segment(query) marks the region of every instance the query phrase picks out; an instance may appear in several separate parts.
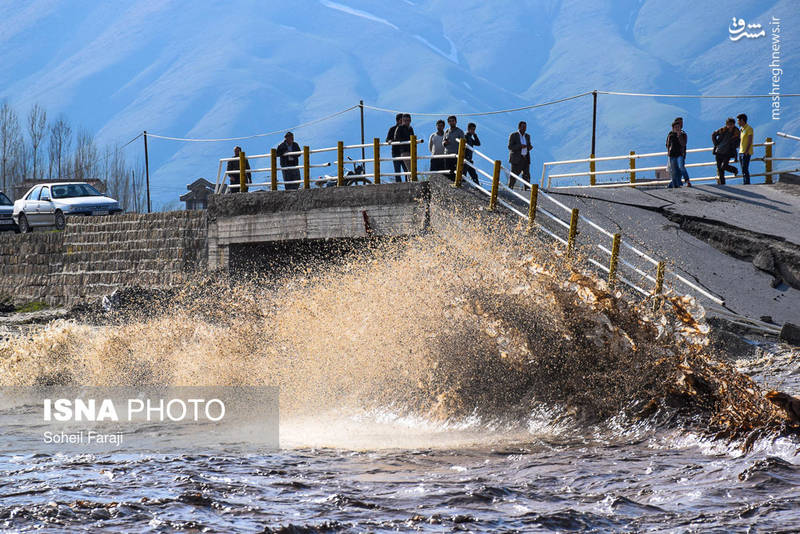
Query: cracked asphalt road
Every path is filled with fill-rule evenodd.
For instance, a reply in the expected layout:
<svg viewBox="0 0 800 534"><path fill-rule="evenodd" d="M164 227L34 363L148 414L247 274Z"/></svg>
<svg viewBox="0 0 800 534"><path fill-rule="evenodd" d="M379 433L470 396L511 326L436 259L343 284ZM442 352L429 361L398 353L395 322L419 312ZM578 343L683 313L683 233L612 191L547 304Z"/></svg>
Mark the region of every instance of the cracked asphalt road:
<svg viewBox="0 0 800 534"><path fill-rule="evenodd" d="M800 323L800 290L755 267L752 261L752 247L763 241L765 247L777 244L790 255L780 258L793 273L800 273L800 263L795 262L800 255L800 185L778 183L773 185L697 185L676 190L619 188L566 188L548 192L570 208L577 207L583 215L611 232L621 232L624 238L656 258L667 260L668 266L712 293L723 298L728 309L752 319L770 318L777 327L787 322ZM596 247L596 242L609 241L604 245L610 249L610 239L582 224L579 244ZM540 205L567 221L570 215L541 198ZM649 265L628 254L629 261L644 270L655 272ZM749 249L737 250L738 243L745 244L735 234L749 236ZM652 284L637 278L644 287L651 288ZM681 221L696 221L694 229ZM727 248L718 241L728 237ZM676 284L676 289L686 292L687 288ZM790 273L787 278L794 283Z"/></svg>

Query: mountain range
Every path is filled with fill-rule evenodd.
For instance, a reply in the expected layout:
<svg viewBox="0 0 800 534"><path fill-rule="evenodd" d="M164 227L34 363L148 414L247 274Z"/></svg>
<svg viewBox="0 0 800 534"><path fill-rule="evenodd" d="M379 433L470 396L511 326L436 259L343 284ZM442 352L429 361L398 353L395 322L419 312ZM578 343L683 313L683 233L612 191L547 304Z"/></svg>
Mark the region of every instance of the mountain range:
<svg viewBox="0 0 800 534"><path fill-rule="evenodd" d="M237 141L193 142L148 138L151 187L155 207L175 207L187 184L200 177L215 181L219 157L230 157L234 143L250 154L264 153L282 141L284 130L365 102L366 141L383 136L394 121L393 111L378 111L371 108L410 111L417 134L427 139L437 118L456 113L463 129L470 120L477 123L483 151L492 158L507 160L506 139L519 120L527 120L534 144L533 178L538 181L542 161L587 157L591 151L592 95L536 109L481 116L463 114L524 107L592 91L695 95L767 95L772 89L773 20L779 19L780 94L799 93L800 13L794 0L704 2L641 0L424 1L302 0L291 2L244 0L184 3L173 0L141 0L134 2L32 0L0 4L0 70L3 74L0 96L24 115L35 102L44 106L51 117L62 113L94 134L98 144L124 144L141 132L184 138L219 139L279 131L272 135ZM800 135L800 98L782 97L780 119L773 121L770 98L675 98L600 94L598 98L596 154L602 156L661 150L673 117L684 116L690 147L709 147L711 131L742 111L748 114L758 142L781 131ZM360 142L360 110L355 109L329 120L293 130L298 143L321 147ZM734 39L739 19L765 30L765 36ZM800 143L777 138L775 152L782 156L800 155ZM144 157L141 138L124 149L132 160Z"/></svg>

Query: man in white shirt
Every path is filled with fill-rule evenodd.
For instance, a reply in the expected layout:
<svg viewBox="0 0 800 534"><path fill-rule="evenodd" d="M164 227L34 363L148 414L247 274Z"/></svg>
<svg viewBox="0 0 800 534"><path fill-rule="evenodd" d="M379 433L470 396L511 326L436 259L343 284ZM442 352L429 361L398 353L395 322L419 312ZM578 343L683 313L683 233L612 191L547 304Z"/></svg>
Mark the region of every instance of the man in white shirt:
<svg viewBox="0 0 800 534"><path fill-rule="evenodd" d="M442 155L445 153L444 142L444 131L445 121L440 119L436 123L437 131L432 133L429 139L429 148L431 155ZM432 158L430 164L430 170L433 172L438 171L442 171L446 169L444 159L440 158Z"/></svg>

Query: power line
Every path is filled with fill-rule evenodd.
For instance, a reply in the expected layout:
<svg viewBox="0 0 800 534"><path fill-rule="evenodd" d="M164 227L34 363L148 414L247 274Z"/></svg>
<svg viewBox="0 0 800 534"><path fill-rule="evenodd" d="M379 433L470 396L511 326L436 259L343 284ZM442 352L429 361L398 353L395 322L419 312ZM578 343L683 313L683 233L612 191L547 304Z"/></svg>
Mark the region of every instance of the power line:
<svg viewBox="0 0 800 534"><path fill-rule="evenodd" d="M365 104L364 108L370 109L375 111L391 113L409 113L418 116L440 116L457 115L462 117L475 116L482 116L499 114L522 111L551 105L587 96L592 94L592 91L556 100L517 108L489 111L485 112L465 113L446 112L434 113L429 113L408 111L392 109L382 108Z"/></svg>
<svg viewBox="0 0 800 534"><path fill-rule="evenodd" d="M348 108L324 117L320 118L304 123L270 132L256 134L248 136L224 138L185 138L166 136L150 133L148 131L148 137L174 141L197 142L209 142L234 141L250 139L274 135L288 131L305 127L328 120L358 108L360 105L355 105Z"/></svg>
<svg viewBox="0 0 800 534"><path fill-rule="evenodd" d="M650 97L669 98L704 98L727 99L750 98L771 98L777 96L782 97L798 97L800 94L783 94L775 95L771 94L761 95L693 95L671 94L631 93L627 92L603 91L597 90L598 94L625 96Z"/></svg>
<svg viewBox="0 0 800 534"><path fill-rule="evenodd" d="M124 148L129 145L135 141L143 135L143 132L141 132L132 139L125 144L120 147L120 149Z"/></svg>

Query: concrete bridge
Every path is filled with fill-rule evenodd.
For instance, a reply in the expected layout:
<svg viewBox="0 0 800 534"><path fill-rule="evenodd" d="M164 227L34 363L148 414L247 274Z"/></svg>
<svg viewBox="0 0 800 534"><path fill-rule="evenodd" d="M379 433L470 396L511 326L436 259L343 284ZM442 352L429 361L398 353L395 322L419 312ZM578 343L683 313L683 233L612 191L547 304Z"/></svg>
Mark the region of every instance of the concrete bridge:
<svg viewBox="0 0 800 534"><path fill-rule="evenodd" d="M207 267L212 270L226 270L230 264L231 246L302 240L350 239L374 236L391 236L414 235L427 231L429 225L430 191L428 182L407 182L366 187L336 187L274 192L261 192L212 196L208 210L208 230Z"/></svg>

